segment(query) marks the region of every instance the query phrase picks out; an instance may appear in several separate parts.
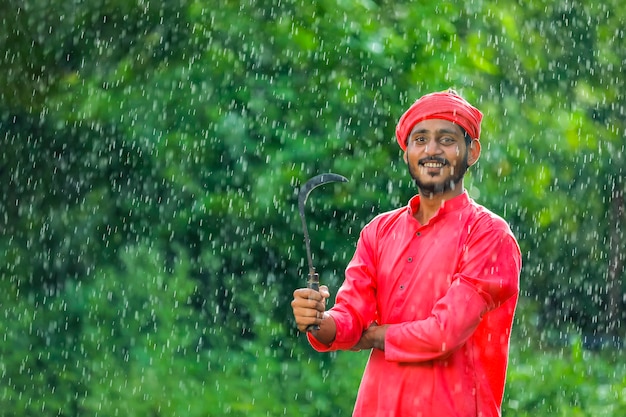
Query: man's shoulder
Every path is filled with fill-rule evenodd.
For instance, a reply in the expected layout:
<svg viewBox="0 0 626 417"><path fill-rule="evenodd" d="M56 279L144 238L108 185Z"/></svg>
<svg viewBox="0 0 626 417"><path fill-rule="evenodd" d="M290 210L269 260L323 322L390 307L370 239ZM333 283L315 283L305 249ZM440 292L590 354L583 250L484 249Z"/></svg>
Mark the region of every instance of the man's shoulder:
<svg viewBox="0 0 626 417"><path fill-rule="evenodd" d="M474 214L472 223L478 226L484 227L494 231L500 231L512 235L511 229L509 223L500 215L488 208L472 200L471 207Z"/></svg>
<svg viewBox="0 0 626 417"><path fill-rule="evenodd" d="M377 235L383 234L389 231L399 224L407 215L407 207L405 206L379 213L374 217L364 226L363 231L368 231L373 232Z"/></svg>

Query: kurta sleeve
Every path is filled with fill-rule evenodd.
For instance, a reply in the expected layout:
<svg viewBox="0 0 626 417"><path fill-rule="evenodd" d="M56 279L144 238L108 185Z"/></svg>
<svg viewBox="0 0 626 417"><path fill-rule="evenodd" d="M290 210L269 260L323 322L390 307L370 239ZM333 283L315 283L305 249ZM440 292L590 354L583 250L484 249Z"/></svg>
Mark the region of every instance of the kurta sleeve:
<svg viewBox="0 0 626 417"><path fill-rule="evenodd" d="M375 262L375 229L370 225L366 225L361 232L354 255L346 268L345 279L337 294L334 305L328 312L335 321L337 331L335 339L330 346L322 344L309 333L308 338L313 348L319 351L328 351L348 349L352 348L360 339L364 330L368 328L376 319L377 310L375 276L376 267Z"/></svg>
<svg viewBox="0 0 626 417"><path fill-rule="evenodd" d="M519 289L519 276L521 268L521 254L516 241L504 221L497 222L492 219L483 225L475 226L465 245L460 249L462 253L457 270L447 291L435 304L429 316L422 320L393 324L388 327L385 338L385 359L389 361L404 362L416 362L427 361L447 356L466 342L478 327L484 315L493 310L498 308L509 299L518 295Z"/></svg>

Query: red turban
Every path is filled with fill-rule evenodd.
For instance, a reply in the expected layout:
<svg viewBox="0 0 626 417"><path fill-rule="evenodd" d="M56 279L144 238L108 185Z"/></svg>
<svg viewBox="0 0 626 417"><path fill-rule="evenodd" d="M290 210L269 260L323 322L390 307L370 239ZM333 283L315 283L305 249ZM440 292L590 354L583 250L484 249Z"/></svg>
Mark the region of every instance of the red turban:
<svg viewBox="0 0 626 417"><path fill-rule="evenodd" d="M483 115L481 112L452 90L437 92L425 95L419 99L403 114L398 123L396 129L396 137L401 149L406 150L406 143L408 136L415 125L424 120L431 119L444 119L459 125L467 132L472 139L479 139L480 135L480 125Z"/></svg>

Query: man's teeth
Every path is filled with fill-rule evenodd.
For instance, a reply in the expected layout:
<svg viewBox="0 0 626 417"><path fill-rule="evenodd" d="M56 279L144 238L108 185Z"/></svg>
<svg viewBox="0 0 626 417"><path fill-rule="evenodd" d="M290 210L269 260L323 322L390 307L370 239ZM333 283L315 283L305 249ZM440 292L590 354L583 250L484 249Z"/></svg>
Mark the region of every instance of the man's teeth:
<svg viewBox="0 0 626 417"><path fill-rule="evenodd" d="M439 168L443 167L443 164L434 162L426 162L428 163L424 163L424 166L428 168Z"/></svg>

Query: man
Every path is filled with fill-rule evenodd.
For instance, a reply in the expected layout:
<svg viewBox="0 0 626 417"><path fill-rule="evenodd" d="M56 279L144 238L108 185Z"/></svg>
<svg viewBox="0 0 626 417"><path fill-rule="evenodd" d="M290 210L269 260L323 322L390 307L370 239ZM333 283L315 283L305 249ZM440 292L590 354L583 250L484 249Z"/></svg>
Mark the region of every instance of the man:
<svg viewBox="0 0 626 417"><path fill-rule="evenodd" d="M298 329L305 331L309 325L319 325L319 329L308 332L308 341L317 351L372 349L358 393L353 416L491 417L500 415L507 367L510 333L519 291L521 260L519 247L506 221L470 199L462 184L466 170L478 160L481 149L479 139L482 113L452 90L424 95L412 105L400 119L396 131L396 138L404 153L404 159L419 191L406 206L377 216L361 231L354 256L345 270L345 278L332 309L325 311L325 303L330 294L326 285L319 292L304 288L295 291L292 306Z"/></svg>

